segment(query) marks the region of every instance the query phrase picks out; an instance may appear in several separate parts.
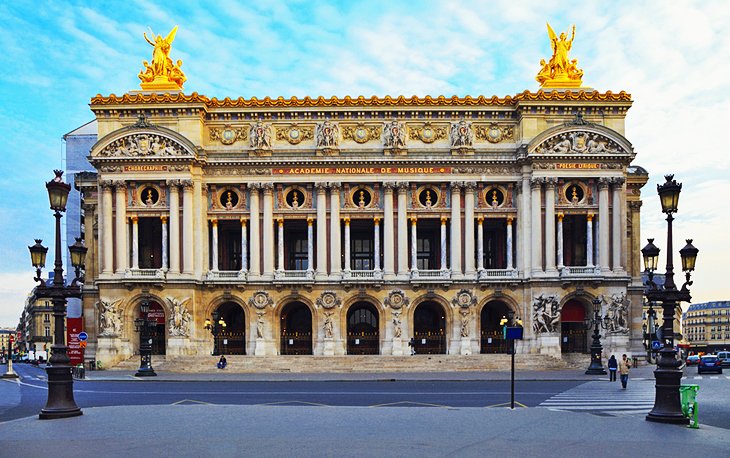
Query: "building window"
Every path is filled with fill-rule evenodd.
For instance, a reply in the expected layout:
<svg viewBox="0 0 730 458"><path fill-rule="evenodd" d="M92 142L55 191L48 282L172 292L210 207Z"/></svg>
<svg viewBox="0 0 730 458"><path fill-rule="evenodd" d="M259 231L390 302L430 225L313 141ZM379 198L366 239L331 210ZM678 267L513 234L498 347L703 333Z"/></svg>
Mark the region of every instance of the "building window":
<svg viewBox="0 0 730 458"><path fill-rule="evenodd" d="M46 326L45 329L45 337L50 337L51 335L50 331L50 327Z"/></svg>
<svg viewBox="0 0 730 458"><path fill-rule="evenodd" d="M583 266L587 265L586 245L587 241L587 219L586 215L566 215L563 220L563 238L564 264L567 266Z"/></svg>
<svg viewBox="0 0 730 458"><path fill-rule="evenodd" d="M139 218L138 238L139 242L139 267L143 269L158 269L162 267L162 230L160 218L144 217L146 218Z"/></svg>

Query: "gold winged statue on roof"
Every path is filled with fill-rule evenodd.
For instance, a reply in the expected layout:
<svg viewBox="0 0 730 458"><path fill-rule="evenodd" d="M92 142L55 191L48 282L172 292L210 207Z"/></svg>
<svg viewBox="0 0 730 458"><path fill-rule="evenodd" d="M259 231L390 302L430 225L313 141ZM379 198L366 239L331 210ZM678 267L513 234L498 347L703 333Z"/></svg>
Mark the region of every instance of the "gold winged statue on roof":
<svg viewBox="0 0 730 458"><path fill-rule="evenodd" d="M582 81L583 71L577 68L578 63L577 59L570 59L569 55L575 35L575 25L572 26L570 39L567 38L567 33L561 32L558 37L548 22L547 29L551 44L553 54L547 64L543 58L540 63L541 69L535 79L545 88L566 88L581 87Z"/></svg>
<svg viewBox="0 0 730 458"><path fill-rule="evenodd" d="M154 41L143 32L143 36L148 43L153 46L153 52L151 64L147 61L143 61L144 68L138 75L141 81L141 86L143 90L181 90L186 79L184 74L181 69L182 61L178 59L175 64L169 56L172 44L179 26L175 26L167 36L155 35L150 28L150 35Z"/></svg>

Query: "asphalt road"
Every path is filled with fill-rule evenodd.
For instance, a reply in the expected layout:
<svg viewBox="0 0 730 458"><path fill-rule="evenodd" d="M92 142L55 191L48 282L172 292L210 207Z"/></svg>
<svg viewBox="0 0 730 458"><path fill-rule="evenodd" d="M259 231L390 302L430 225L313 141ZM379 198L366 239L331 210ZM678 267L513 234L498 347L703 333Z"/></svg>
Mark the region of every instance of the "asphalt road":
<svg viewBox="0 0 730 458"><path fill-rule="evenodd" d="M509 404L511 394L509 381L348 381L246 382L236 381L197 382L191 381L179 382L146 379L125 381L74 381L75 399L80 408L112 406L190 404L311 406L420 407L488 407ZM44 370L26 365L15 365L16 372L23 376L20 387L21 397L20 404L5 411L1 417L6 420L36 415L45 404L47 396ZM551 396L583 383L579 381L521 381L516 384L515 400L518 406L534 407Z"/></svg>

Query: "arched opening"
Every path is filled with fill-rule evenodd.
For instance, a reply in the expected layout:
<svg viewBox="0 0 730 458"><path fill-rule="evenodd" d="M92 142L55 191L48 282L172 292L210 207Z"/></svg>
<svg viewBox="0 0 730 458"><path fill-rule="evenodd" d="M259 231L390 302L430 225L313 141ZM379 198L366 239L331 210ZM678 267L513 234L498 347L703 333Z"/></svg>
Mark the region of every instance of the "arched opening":
<svg viewBox="0 0 730 458"><path fill-rule="evenodd" d="M282 309L280 326L281 332L280 351L282 355L312 355L312 317L310 309L302 302L296 301L288 304Z"/></svg>
<svg viewBox="0 0 730 458"><path fill-rule="evenodd" d="M164 309L159 303L153 300L149 300L149 310L146 317L147 320L156 322L156 326L151 327L150 332L150 337L152 341L152 355L166 355L166 317ZM138 310L138 318L145 318L139 309Z"/></svg>
<svg viewBox="0 0 730 458"><path fill-rule="evenodd" d="M496 300L486 303L482 309L480 318L481 328L481 353L507 353L508 351L506 340L504 338L503 328L500 324L501 319L507 316L510 309L508 305L501 301Z"/></svg>
<svg viewBox="0 0 730 458"><path fill-rule="evenodd" d="M354 355L379 354L379 336L378 313L375 307L371 304L367 302L359 302L350 307L347 316L347 354Z"/></svg>
<svg viewBox="0 0 730 458"><path fill-rule="evenodd" d="M446 325L445 312L442 306L438 303L434 301L426 301L418 305L414 312L414 347L417 354L446 354Z"/></svg>
<svg viewBox="0 0 730 458"><path fill-rule="evenodd" d="M585 313L585 308L582 302L575 299L571 299L564 304L561 311L561 351L564 353L585 353L588 351L587 340L587 331L584 323Z"/></svg>
<svg viewBox="0 0 730 458"><path fill-rule="evenodd" d="M223 354L238 355L242 355L246 354L245 324L245 314L243 308L238 304L234 302L225 302L219 306L216 310L219 316L219 320L223 320L224 325L219 325L218 329L216 349Z"/></svg>

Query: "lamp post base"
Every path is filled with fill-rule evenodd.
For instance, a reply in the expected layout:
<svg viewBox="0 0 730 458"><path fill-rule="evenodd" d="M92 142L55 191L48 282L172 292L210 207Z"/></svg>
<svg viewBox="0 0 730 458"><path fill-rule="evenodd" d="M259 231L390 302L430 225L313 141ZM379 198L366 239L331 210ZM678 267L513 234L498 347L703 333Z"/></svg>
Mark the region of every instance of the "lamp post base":
<svg viewBox="0 0 730 458"><path fill-rule="evenodd" d="M38 418L42 420L49 419L57 419L78 416L84 414L81 410L75 403L73 391L73 380L70 366L66 365L46 366L48 382L48 397L46 406L41 411Z"/></svg>
<svg viewBox="0 0 730 458"><path fill-rule="evenodd" d="M152 369L141 369L141 368L135 373L134 377L142 377L157 376L156 372Z"/></svg>
<svg viewBox="0 0 730 458"><path fill-rule="evenodd" d="M689 424L689 419L682 413L679 390L681 378L683 374L681 370L670 368L660 368L654 371L656 382L656 387L655 404L653 408L646 416L646 420L654 422L676 424Z"/></svg>

